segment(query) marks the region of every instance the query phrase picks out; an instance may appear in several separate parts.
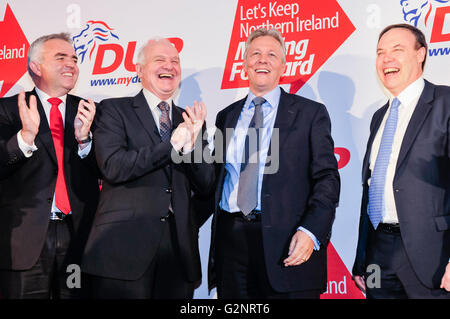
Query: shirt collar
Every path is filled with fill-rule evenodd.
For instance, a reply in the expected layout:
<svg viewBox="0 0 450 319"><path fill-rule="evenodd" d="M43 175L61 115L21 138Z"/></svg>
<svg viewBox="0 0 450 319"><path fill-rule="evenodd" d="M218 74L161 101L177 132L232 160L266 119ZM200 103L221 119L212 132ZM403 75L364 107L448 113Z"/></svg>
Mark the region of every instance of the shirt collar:
<svg viewBox="0 0 450 319"><path fill-rule="evenodd" d="M281 90L279 86L277 86L271 91L262 96L268 103L264 103L264 105L268 105L271 109L278 105L281 93ZM248 109L254 105L251 103L256 96L257 95L253 94L249 89L249 92L246 101L244 105L244 108Z"/></svg>
<svg viewBox="0 0 450 319"><path fill-rule="evenodd" d="M405 106L410 105L413 101L418 99L422 93L423 90L425 85L425 81L424 81L423 77L419 77L417 80L412 83L401 92L397 97L398 99L401 103L401 105ZM392 102L392 101L395 97L392 93L388 92L389 99L389 103L391 106Z"/></svg>
<svg viewBox="0 0 450 319"><path fill-rule="evenodd" d="M158 105L162 100L159 98L154 94L148 90L144 88L143 89L143 93L149 106L152 111L159 111ZM170 99L164 100L166 102L167 102L171 110L172 106L173 97L168 98Z"/></svg>
<svg viewBox="0 0 450 319"><path fill-rule="evenodd" d="M49 101L47 100L53 96L49 96L48 94L41 90L37 87L35 87L35 90L43 106L46 105L50 105ZM57 97L58 98L62 100L62 104L64 104L65 106L66 102L67 94L65 94L65 95Z"/></svg>

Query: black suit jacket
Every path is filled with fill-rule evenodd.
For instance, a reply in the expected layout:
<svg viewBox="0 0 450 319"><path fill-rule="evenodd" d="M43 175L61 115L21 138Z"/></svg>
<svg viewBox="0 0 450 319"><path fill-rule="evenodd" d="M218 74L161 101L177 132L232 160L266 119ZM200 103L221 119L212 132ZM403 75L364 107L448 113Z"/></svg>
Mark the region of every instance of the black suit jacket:
<svg viewBox="0 0 450 319"><path fill-rule="evenodd" d="M425 80L425 86L407 128L401 147L393 183L394 195L402 238L408 257L415 272L424 285L430 288L438 288L450 256L450 123L450 86L437 86ZM370 245L374 231L367 214L368 194L368 180L370 176L369 161L373 141L388 107L387 103L375 113L372 119L370 127L370 135L363 163L363 192L357 252L353 270L354 275L363 275L366 270L366 249Z"/></svg>
<svg viewBox="0 0 450 319"><path fill-rule="evenodd" d="M30 269L36 262L41 252L46 235L56 183L58 168L51 132L41 103L34 90L25 94L27 102L31 94L36 95L40 117L40 126L35 142L38 149L30 158L26 158L18 146L17 134L22 127L17 105L18 95L0 99L0 269L24 270ZM80 264L82 253L97 205L99 189L98 184L98 171L96 167L93 147L86 158L81 159L78 154L78 145L75 138L73 124L80 98L72 95L67 95L66 105L64 139L64 167L69 199L71 206L74 231L73 240L68 253L68 262Z"/></svg>
<svg viewBox="0 0 450 319"><path fill-rule="evenodd" d="M327 272L326 253L339 196L340 182L331 131L330 119L324 105L296 95L286 93L282 90L274 127L279 130L279 168L276 173L264 176L261 195L262 207L262 229L264 253L268 277L271 285L276 291L283 292L313 289L325 289ZM301 266L284 267L283 261L288 255L288 248L293 235L299 226L303 226L314 234L321 243L320 251L314 251L309 260ZM209 283L211 289L215 284L214 261L215 242L222 239L215 237L216 220L226 172L223 164L219 164L217 168L217 187L215 197L215 213L212 226L212 241L209 268ZM228 128L235 128L246 98L229 105L217 115L216 127L223 132ZM216 141L216 153L221 144L224 164L228 141ZM269 153L273 154L274 140L273 134Z"/></svg>
<svg viewBox="0 0 450 319"><path fill-rule="evenodd" d="M91 234L85 251L82 270L93 275L125 280L137 280L145 271L156 254L164 225L159 218L167 215L171 196L175 219L179 250L187 280L196 281L201 278L201 271L198 247L198 230L197 219L190 207L191 191L198 192L211 189L214 179L214 167L210 164L201 163L197 164L174 164L171 158L172 147L169 141L162 142L153 117L142 91L134 97L108 99L101 102L96 131L94 138L98 165L104 177L99 204ZM182 109L173 106L172 111L173 129L182 121ZM194 153L186 156L191 157Z"/></svg>

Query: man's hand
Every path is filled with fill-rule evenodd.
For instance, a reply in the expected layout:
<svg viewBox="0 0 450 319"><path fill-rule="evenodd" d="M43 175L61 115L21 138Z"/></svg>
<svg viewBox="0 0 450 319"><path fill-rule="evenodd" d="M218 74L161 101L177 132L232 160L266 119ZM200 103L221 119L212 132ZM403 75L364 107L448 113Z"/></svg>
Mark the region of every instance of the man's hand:
<svg viewBox="0 0 450 319"><path fill-rule="evenodd" d="M179 124L172 134L171 139L170 141L174 149L178 152L182 149L184 145L190 144L191 138L191 133L186 122L184 122Z"/></svg>
<svg viewBox="0 0 450 319"><path fill-rule="evenodd" d="M442 278L440 288L445 289L445 290L450 292L450 262L449 262L446 267L446 269L443 277Z"/></svg>
<svg viewBox="0 0 450 319"><path fill-rule="evenodd" d="M90 98L87 102L83 100L80 100L76 117L81 121L82 125L75 125L75 136L78 141L86 140L89 135L90 128L94 119L96 111L96 107L94 102Z"/></svg>
<svg viewBox="0 0 450 319"><path fill-rule="evenodd" d="M303 231L300 230L296 232L291 240L288 253L289 257L284 260L284 266L288 267L289 266L296 266L301 264L307 261L310 257L314 249L314 243L312 239Z"/></svg>
<svg viewBox="0 0 450 319"><path fill-rule="evenodd" d="M191 136L190 145L186 145L186 147L189 151L193 147L196 139L197 139L198 135L201 131L203 125L205 121L207 113L205 104L201 101L199 106L196 100L191 108L188 105L182 115L188 128L191 132Z"/></svg>
<svg viewBox="0 0 450 319"><path fill-rule="evenodd" d="M182 115L184 122L179 125L175 130L171 138L171 142L175 149L175 150L180 151L182 147L185 153L186 152L190 151L193 147L196 139L201 131L203 125L207 114L206 107L202 101L199 106L196 100L191 108L188 105Z"/></svg>
<svg viewBox="0 0 450 319"><path fill-rule="evenodd" d="M364 278L365 277L356 275L353 278L357 287L364 293L366 292L366 288Z"/></svg>
<svg viewBox="0 0 450 319"><path fill-rule="evenodd" d="M30 95L29 102L29 108L26 102L25 96L25 92L21 91L18 96L18 103L19 115L21 120L22 126L21 134L22 138L28 145L34 145L34 140L39 130L40 120L40 116L37 107L37 101L35 95Z"/></svg>

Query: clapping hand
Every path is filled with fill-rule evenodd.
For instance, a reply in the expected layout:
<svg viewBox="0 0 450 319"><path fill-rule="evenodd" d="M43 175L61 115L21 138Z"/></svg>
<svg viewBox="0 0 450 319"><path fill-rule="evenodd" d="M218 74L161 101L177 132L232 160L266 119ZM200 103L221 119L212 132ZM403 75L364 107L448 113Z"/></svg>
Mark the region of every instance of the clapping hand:
<svg viewBox="0 0 450 319"><path fill-rule="evenodd" d="M75 136L78 141L82 141L88 139L90 129L95 116L96 111L96 107L94 102L90 98L87 102L83 100L80 100L76 117L81 123L80 125L75 125Z"/></svg>
<svg viewBox="0 0 450 319"><path fill-rule="evenodd" d="M36 96L30 94L29 101L29 106L27 105L24 91L21 91L18 96L18 103L19 115L21 120L22 126L21 134L22 138L28 145L34 145L34 140L39 130L40 120L40 116L37 107L37 103Z"/></svg>
<svg viewBox="0 0 450 319"><path fill-rule="evenodd" d="M202 101L199 105L197 101L195 101L193 106L187 106L185 110L182 115L184 122L180 124L174 132L171 139L172 144L177 151L181 150L182 147L184 152L188 152L192 149L205 121L207 113L205 104Z"/></svg>

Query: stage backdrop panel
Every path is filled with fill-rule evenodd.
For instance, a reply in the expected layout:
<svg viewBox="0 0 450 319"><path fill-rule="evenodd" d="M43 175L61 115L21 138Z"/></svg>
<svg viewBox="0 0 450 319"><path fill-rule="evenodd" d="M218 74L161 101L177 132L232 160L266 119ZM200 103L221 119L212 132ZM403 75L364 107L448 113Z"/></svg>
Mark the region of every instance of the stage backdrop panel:
<svg viewBox="0 0 450 319"><path fill-rule="evenodd" d="M257 27L275 27L283 33L287 46L287 67L281 83L287 91L313 99L326 105L332 121L332 133L342 181L341 195L329 247L328 290L321 298L364 298L351 279L351 269L355 255L360 210L361 184L361 165L369 132L369 125L372 114L387 101L375 72L376 45L379 33L386 25L394 23L408 23L419 27L426 35L429 47L425 77L434 83L449 85L450 23L450 0L374 0L370 1L338 0L321 0L319 6L316 0L275 0L271 1L239 0L218 1L198 0L189 1L173 0L159 1L79 0L75 2L42 0L38 1L0 0L0 97L16 94L22 89L28 90L34 87L26 71L26 53L30 43L41 35L56 32L69 32L74 40L74 47L79 58L80 76L73 93L100 102L103 98L134 95L142 88L134 67L138 50L149 38L157 36L169 38L180 52L182 67L182 83L175 101L184 107L202 99L208 107L207 125L213 129L216 114L229 104L245 96L248 90L248 81L242 69L244 44L249 33ZM214 298L215 290L208 294L207 285L207 265L210 237L210 219L200 230L200 244L203 272L203 283L195 292L195 298Z"/></svg>

